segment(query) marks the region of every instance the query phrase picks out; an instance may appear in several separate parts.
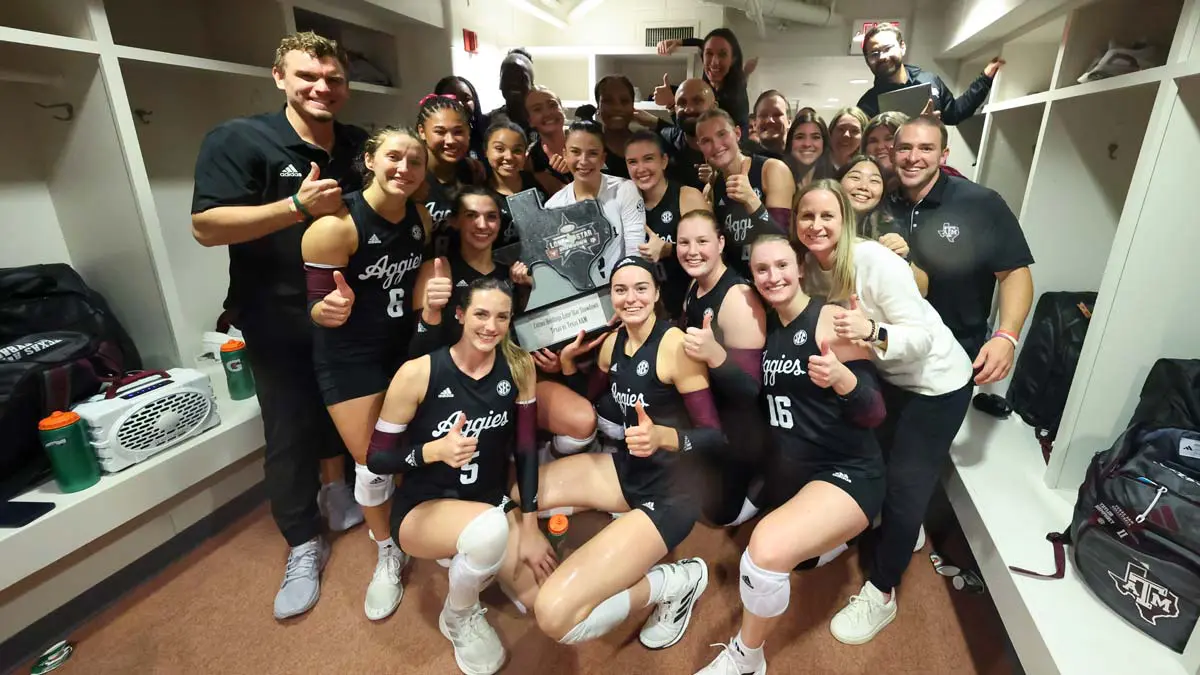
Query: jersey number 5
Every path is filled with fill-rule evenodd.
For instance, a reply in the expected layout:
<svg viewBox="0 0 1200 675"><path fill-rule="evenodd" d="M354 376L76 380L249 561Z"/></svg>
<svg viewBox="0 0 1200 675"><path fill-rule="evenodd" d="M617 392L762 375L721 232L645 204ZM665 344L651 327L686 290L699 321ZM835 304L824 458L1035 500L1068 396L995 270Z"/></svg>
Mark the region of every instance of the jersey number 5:
<svg viewBox="0 0 1200 675"><path fill-rule="evenodd" d="M394 288L389 291L389 303L387 307L387 312L390 317L395 318L400 318L404 316L404 307L403 303L405 294L404 288Z"/></svg>
<svg viewBox="0 0 1200 675"><path fill-rule="evenodd" d="M790 398L783 396L779 396L767 395L768 409L771 426L787 429L793 428L793 417L790 410L791 404Z"/></svg>
<svg viewBox="0 0 1200 675"><path fill-rule="evenodd" d="M461 467L460 483L464 485L469 485L475 483L478 477L479 467L474 461L480 456L477 450L472 456L469 462L465 464Z"/></svg>

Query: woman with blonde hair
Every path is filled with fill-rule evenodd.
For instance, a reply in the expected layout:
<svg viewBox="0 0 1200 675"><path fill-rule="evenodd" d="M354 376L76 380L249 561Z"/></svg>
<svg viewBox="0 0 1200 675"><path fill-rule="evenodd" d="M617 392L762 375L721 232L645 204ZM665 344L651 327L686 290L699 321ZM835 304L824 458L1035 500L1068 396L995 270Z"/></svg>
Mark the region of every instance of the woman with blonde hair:
<svg viewBox="0 0 1200 675"><path fill-rule="evenodd" d="M865 113L857 107L850 106L837 110L830 120L828 129L832 148L830 157L832 168L837 170L845 166L854 155L858 154L861 150L863 131L870 121Z"/></svg>

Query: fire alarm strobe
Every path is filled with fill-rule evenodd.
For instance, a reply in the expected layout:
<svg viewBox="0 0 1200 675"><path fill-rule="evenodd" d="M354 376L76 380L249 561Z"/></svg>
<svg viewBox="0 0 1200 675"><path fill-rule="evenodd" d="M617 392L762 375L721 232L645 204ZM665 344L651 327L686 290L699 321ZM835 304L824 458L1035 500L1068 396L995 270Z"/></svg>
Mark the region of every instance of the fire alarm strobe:
<svg viewBox="0 0 1200 675"><path fill-rule="evenodd" d="M219 424L220 420L210 382L206 374L195 369L176 368L165 371L144 371L127 378L116 387L111 388L72 408L88 424L90 441L104 472L113 473L143 461L179 443Z"/></svg>

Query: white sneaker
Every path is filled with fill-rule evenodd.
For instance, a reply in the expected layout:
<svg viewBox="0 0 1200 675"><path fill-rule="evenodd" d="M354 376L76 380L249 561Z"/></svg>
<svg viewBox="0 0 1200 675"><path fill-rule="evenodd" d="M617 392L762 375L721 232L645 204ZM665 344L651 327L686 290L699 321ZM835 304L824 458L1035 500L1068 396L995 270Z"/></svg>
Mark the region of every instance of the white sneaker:
<svg viewBox="0 0 1200 675"><path fill-rule="evenodd" d="M404 590L401 581L401 570L407 562L407 556L397 546L389 545L379 548L378 560L372 579L367 588L364 604L366 617L374 622L383 619L395 612L403 597Z"/></svg>
<svg viewBox="0 0 1200 675"><path fill-rule="evenodd" d="M837 613L831 621L830 626L831 632L836 639L844 644L857 645L867 643L884 628L893 621L897 613L897 605L894 590L889 599L868 581L864 585L860 593L851 597L848 605Z"/></svg>
<svg viewBox="0 0 1200 675"><path fill-rule="evenodd" d="M767 670L765 659L761 659L756 667L745 663L746 659L735 639L726 645L714 644L709 646L719 647L723 650L712 662L699 671L694 675L765 675Z"/></svg>
<svg viewBox="0 0 1200 675"><path fill-rule="evenodd" d="M318 495L318 504L320 512L326 520L330 531L341 532L356 526L364 521L364 517L361 507L355 500L352 487L347 483L323 484Z"/></svg>
<svg viewBox="0 0 1200 675"><path fill-rule="evenodd" d="M674 563L655 566L664 574L664 585L663 598L642 628L640 638L641 644L650 649L663 649L673 646L681 639L689 623L695 604L706 589L708 581L708 571L706 562L699 558L688 558Z"/></svg>
<svg viewBox="0 0 1200 675"><path fill-rule="evenodd" d="M444 609L439 616L439 630L452 643L456 662L461 671L466 675L493 675L503 666L506 656L506 652L495 631L485 619L486 610L478 604L464 616L458 617Z"/></svg>
<svg viewBox="0 0 1200 675"><path fill-rule="evenodd" d="M921 525L918 534L913 550L914 553L920 552L923 548L926 542L926 533L923 525Z"/></svg>
<svg viewBox="0 0 1200 675"><path fill-rule="evenodd" d="M1163 65L1154 46L1141 42L1128 46L1122 46L1110 40L1107 50L1095 61L1091 65L1087 71L1077 79L1077 83L1085 83L1097 80L1126 74Z"/></svg>

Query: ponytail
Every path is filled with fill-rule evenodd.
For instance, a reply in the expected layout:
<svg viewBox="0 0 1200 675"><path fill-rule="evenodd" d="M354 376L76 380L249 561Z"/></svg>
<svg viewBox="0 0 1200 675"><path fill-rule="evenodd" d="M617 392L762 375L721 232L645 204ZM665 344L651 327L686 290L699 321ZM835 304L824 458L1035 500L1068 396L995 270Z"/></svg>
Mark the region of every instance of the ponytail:
<svg viewBox="0 0 1200 675"><path fill-rule="evenodd" d="M535 376L535 365L531 355L511 340L511 330L503 336L500 346L501 354L509 367L515 384L519 391L521 383L528 381ZM466 293L462 295L461 306L464 311L469 307L473 296L476 292L486 290L498 290L506 294L512 301L513 295L512 287L509 283L489 276L484 276L471 283Z"/></svg>

